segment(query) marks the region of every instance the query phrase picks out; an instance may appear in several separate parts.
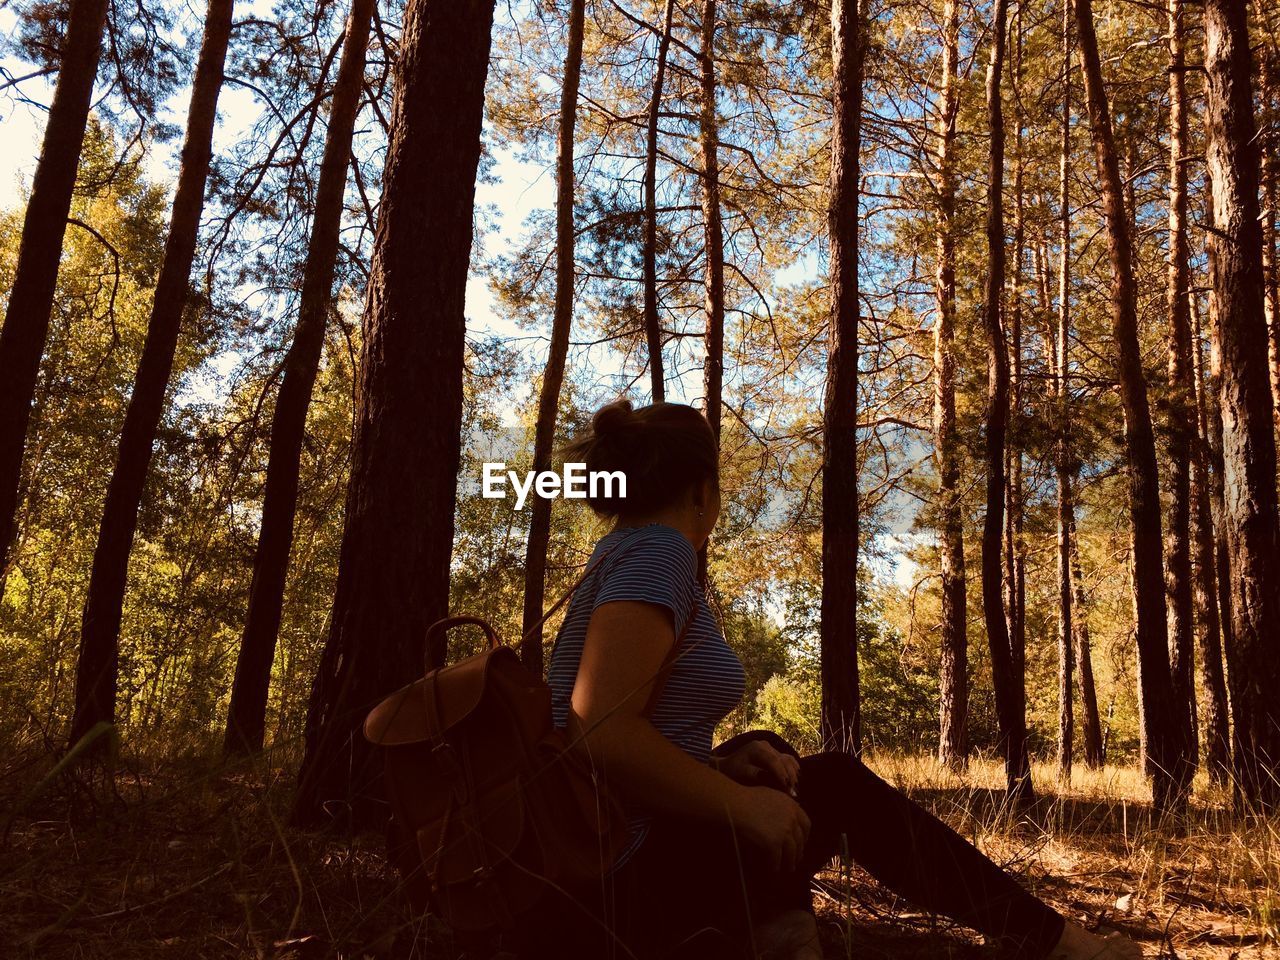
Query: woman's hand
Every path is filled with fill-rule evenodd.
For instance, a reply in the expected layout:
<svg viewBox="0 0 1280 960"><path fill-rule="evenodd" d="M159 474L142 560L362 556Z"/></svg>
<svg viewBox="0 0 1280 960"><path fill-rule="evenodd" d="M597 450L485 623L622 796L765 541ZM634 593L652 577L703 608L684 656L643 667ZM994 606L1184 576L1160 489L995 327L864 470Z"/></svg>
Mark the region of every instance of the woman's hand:
<svg viewBox="0 0 1280 960"><path fill-rule="evenodd" d="M793 871L798 865L806 845L810 829L809 818L797 802L785 793L771 787L755 786L739 789L729 812L735 825L750 842L764 851L772 868L784 873Z"/></svg>
<svg viewBox="0 0 1280 960"><path fill-rule="evenodd" d="M758 785L773 786L794 796L800 772L799 762L795 757L777 750L765 740L751 740L728 755L718 759L716 769L738 783L751 786Z"/></svg>

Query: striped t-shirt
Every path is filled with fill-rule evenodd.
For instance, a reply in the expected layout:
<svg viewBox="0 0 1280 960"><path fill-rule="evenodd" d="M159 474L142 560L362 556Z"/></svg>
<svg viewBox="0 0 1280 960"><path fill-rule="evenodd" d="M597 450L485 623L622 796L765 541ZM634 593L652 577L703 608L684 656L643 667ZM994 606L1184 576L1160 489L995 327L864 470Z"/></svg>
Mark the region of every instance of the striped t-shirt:
<svg viewBox="0 0 1280 960"><path fill-rule="evenodd" d="M599 541L589 562L595 566L572 599L550 659L548 673L554 722L562 728L567 724L571 698L591 616L596 608L608 602L635 601L654 604L669 611L677 638L692 618L649 720L660 733L699 762L709 762L715 728L738 704L745 691L745 674L741 661L724 639L696 577L696 554L688 538L673 528L657 523L645 527L616 529ZM631 813L629 818L633 841L628 847L628 855L643 838L649 817Z"/></svg>

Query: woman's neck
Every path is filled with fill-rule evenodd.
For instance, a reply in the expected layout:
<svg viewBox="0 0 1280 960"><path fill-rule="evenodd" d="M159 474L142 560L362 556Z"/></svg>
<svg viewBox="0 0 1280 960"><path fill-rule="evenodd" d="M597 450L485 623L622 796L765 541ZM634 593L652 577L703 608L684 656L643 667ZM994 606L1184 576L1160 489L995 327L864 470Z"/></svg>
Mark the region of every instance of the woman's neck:
<svg viewBox="0 0 1280 960"><path fill-rule="evenodd" d="M636 528L657 524L670 527L681 533L697 550L702 546L698 541L698 525L693 507L674 507L641 515L620 515L614 525L614 531L625 529Z"/></svg>

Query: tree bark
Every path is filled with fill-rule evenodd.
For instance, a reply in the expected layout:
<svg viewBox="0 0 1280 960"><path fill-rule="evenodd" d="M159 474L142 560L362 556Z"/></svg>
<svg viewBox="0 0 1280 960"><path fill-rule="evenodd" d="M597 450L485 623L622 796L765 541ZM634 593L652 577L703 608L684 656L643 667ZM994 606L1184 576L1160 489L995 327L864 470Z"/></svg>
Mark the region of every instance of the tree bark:
<svg viewBox="0 0 1280 960"><path fill-rule="evenodd" d="M833 80L832 101L833 115L828 217L831 300L828 336L828 370L824 398L823 440L821 636L822 738L831 748L861 752L857 645L857 570L859 523L857 484L857 382L859 299L859 158L862 94L862 22L856 0L831 0L831 21Z"/></svg>
<svg viewBox="0 0 1280 960"><path fill-rule="evenodd" d="M313 223L304 270L298 318L294 338L284 362L283 377L272 420L262 516L246 616L224 738L225 752L256 752L262 748L272 664L277 643L296 512L301 453L308 411L332 305L332 291L353 131L362 93L367 46L375 0L353 0L331 105L317 187Z"/></svg>
<svg viewBox="0 0 1280 960"><path fill-rule="evenodd" d="M585 0L571 0L561 94L557 152L556 239L556 290L548 358L540 387L532 469L537 473L550 470L573 316L575 285L575 242L574 209L575 190L574 147L584 34ZM539 677L543 671L543 633L540 622L544 614L546 569L551 525L552 499L535 496L532 500L529 534L526 549L521 660Z"/></svg>
<svg viewBox="0 0 1280 960"><path fill-rule="evenodd" d="M0 340L0 569L7 569L9 548L14 536L26 434L42 355L45 349L65 229L70 209L100 52L108 0L73 0L60 53L60 69L30 196L25 213L21 241Z"/></svg>
<svg viewBox="0 0 1280 960"><path fill-rule="evenodd" d="M1167 302L1169 322L1167 420L1170 491L1170 513L1165 547L1167 604L1170 631L1169 642L1174 695L1173 708L1184 713L1178 724L1187 739L1186 751L1193 770L1198 762L1198 745L1195 733L1196 699L1194 664L1194 604L1190 538L1191 516L1190 468L1196 437L1195 393L1191 357L1190 280L1190 253L1187 222L1187 144L1188 138L1182 0L1168 0L1169 98L1169 245Z"/></svg>
<svg viewBox="0 0 1280 960"><path fill-rule="evenodd" d="M938 188L935 288L937 318L934 333L934 363L935 377L934 422L935 454L939 479L938 498L942 610L940 643L941 663L939 694L940 716L939 760L953 770L962 770L967 765L968 665L967 608L963 523L959 476L955 386L956 364L954 341L956 314L956 276L954 223L956 200L954 156L959 98L957 67L959 56L959 16L957 0L944 0L942 31L942 70L937 164Z"/></svg>
<svg viewBox="0 0 1280 960"><path fill-rule="evenodd" d="M1072 771L1074 730L1073 699L1073 679L1075 663L1071 577L1071 532L1074 525L1074 509L1071 481L1070 446L1069 342L1070 320L1071 222L1069 186L1071 171L1071 82L1072 60L1070 23L1071 3L1067 0L1063 5L1062 40L1063 91L1059 167L1059 235L1060 251L1054 394L1056 399L1058 427L1055 449L1055 468L1057 491L1057 537L1059 694L1058 762L1060 777L1069 784Z"/></svg>
<svg viewBox="0 0 1280 960"><path fill-rule="evenodd" d="M122 430L115 468L109 482L82 619L81 647L77 671L75 706L69 742L74 744L100 722L114 722L118 675L119 634L129 559L157 428L162 415L190 282L207 179L212 157L212 140L231 25L233 0L209 0L201 47L195 71L179 176L166 244L146 336Z"/></svg>
<svg viewBox="0 0 1280 960"><path fill-rule="evenodd" d="M1193 365L1198 433L1193 455L1191 480L1196 617L1198 624L1204 694L1202 723L1206 753L1205 760L1211 782L1220 785L1229 783L1231 755L1227 692L1224 673L1221 618L1219 607L1210 475L1208 468L1209 429L1200 359L1201 353L1198 311L1193 313L1195 328L1193 332Z"/></svg>
<svg viewBox="0 0 1280 960"><path fill-rule="evenodd" d="M982 544L982 587L984 618L987 630L1002 752L1005 760L1008 796L1019 803L1030 801L1034 796L1026 747L1025 706L1017 692L1017 673L1004 606L1002 580L1005 480L1004 460L1009 406L1009 356L1002 316L1002 298L1005 270L1003 203L1004 131L1001 88L1007 19L1007 0L996 0L993 17L991 48L986 79L986 93L990 139L986 228L988 263L984 289L983 320L987 338L988 380L985 448L987 468L986 505Z"/></svg>
<svg viewBox="0 0 1280 960"><path fill-rule="evenodd" d="M707 418L718 441L721 430L721 411L723 387L725 298L724 283L724 249L718 151L719 128L716 105L717 95L715 48L717 0L704 0L701 27L702 48L700 66L701 95L700 146L702 157L702 202L704 221L704 259L706 332L706 357L704 367L704 386Z"/></svg>
<svg viewBox="0 0 1280 960"><path fill-rule="evenodd" d="M1113 277L1111 290L1113 325L1128 466L1135 615L1143 725L1156 812L1177 811L1183 806L1190 773L1186 760L1185 741L1173 703L1173 686L1169 660L1167 617L1165 603L1158 470L1150 410L1138 339L1133 251L1108 102L1104 89L1091 0L1077 0L1075 12L1079 54L1106 217L1109 254Z"/></svg>
<svg viewBox="0 0 1280 960"><path fill-rule="evenodd" d="M1014 215L1013 258L1007 302L1009 318L1008 334L1010 358L1010 428L1006 431L1007 497L1005 560L1006 611L1015 681L1015 693L1022 713L1021 728L1026 729L1025 653L1025 558L1022 553L1023 505L1024 500L1021 438L1020 434L1023 405L1022 351L1023 347L1022 324L1023 263L1025 254L1023 127L1021 104L1022 6L1019 2L1012 23L1013 51L1010 70L1015 120L1014 153Z"/></svg>
<svg viewBox="0 0 1280 960"><path fill-rule="evenodd" d="M330 630L312 691L294 818L296 824L321 824L336 809L352 828L385 820L385 809L377 803L381 763L359 730L367 710L382 697L422 673L422 640L427 626L446 614L461 436L465 342L464 300L473 233L474 198L494 0L411 0L406 9L392 109L382 202L366 299L357 410L343 540ZM427 652L429 665L441 665L446 653L443 642Z"/></svg>
<svg viewBox="0 0 1280 960"><path fill-rule="evenodd" d="M642 248L643 274L643 301L644 323L649 356L652 402L665 401L665 380L662 336L657 289L657 213L656 186L659 125L668 52L670 44L675 0L666 0L663 27L660 35L655 61L655 72L647 120L647 145L643 186L644 202L644 228Z"/></svg>
<svg viewBox="0 0 1280 960"><path fill-rule="evenodd" d="M1277 430L1280 430L1280 266L1277 262L1276 208L1280 198L1275 150L1280 149L1280 139L1277 135L1277 107L1274 88L1276 65L1276 53L1273 45L1264 42L1258 49L1258 71L1261 114L1263 125L1260 140L1260 174L1263 201L1261 219L1263 237L1262 248L1265 290L1264 308L1268 334L1269 366L1274 418Z"/></svg>
<svg viewBox="0 0 1280 960"><path fill-rule="evenodd" d="M1070 538L1073 608L1073 640L1078 690L1081 700L1081 726L1083 757L1086 768L1099 770L1105 762L1105 746L1101 724L1092 665L1091 642L1086 613L1087 605L1079 553L1075 516L1071 517Z"/></svg>
<svg viewBox="0 0 1280 960"><path fill-rule="evenodd" d="M1208 299L1210 362L1206 387L1201 397L1205 411L1205 449L1209 478L1209 497L1214 536L1214 563L1216 598L1223 656L1234 649L1230 557L1226 526L1225 485L1223 449L1223 430L1220 401L1222 380L1222 359L1219 330L1217 297L1210 295ZM1207 287L1212 291L1217 283L1216 249L1206 235ZM1214 218L1212 170L1205 168L1205 224L1212 225Z"/></svg>
<svg viewBox="0 0 1280 960"><path fill-rule="evenodd" d="M1221 360L1220 404L1223 428L1223 455L1226 474L1224 523L1230 555L1232 604L1232 642L1227 651L1234 736L1236 781L1244 801L1270 809L1280 798L1280 706L1274 694L1280 686L1280 520L1277 516L1276 455L1272 401L1268 375L1260 212L1258 201L1259 159L1253 110L1252 67L1245 0L1206 0L1204 6L1206 93L1207 163L1213 186L1214 207L1210 239L1215 261L1213 289Z"/></svg>
<svg viewBox="0 0 1280 960"><path fill-rule="evenodd" d="M725 298L724 281L724 247L718 149L719 128L717 110L717 85L715 51L717 0L704 0L701 21L700 93L701 105L699 139L702 158L702 204L704 224L704 273L706 328L704 370L705 411L718 447L721 433L723 393ZM704 543L698 554L698 581L705 585L707 578L708 544Z"/></svg>

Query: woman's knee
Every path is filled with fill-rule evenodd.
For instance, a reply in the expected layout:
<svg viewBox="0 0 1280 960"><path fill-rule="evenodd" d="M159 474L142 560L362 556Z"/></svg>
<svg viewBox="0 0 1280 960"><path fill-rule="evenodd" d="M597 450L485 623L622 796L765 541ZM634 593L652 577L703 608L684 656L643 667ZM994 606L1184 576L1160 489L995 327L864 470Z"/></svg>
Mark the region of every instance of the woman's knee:
<svg viewBox="0 0 1280 960"><path fill-rule="evenodd" d="M767 730L753 730L739 734L720 744L714 749L713 754L717 756L726 756L750 742L757 741L764 741L781 753L800 759L799 754L793 746L775 732Z"/></svg>
<svg viewBox="0 0 1280 960"><path fill-rule="evenodd" d="M800 791L815 790L824 792L835 790L843 793L892 788L869 769L854 755L841 752L826 752L802 758L800 762Z"/></svg>

